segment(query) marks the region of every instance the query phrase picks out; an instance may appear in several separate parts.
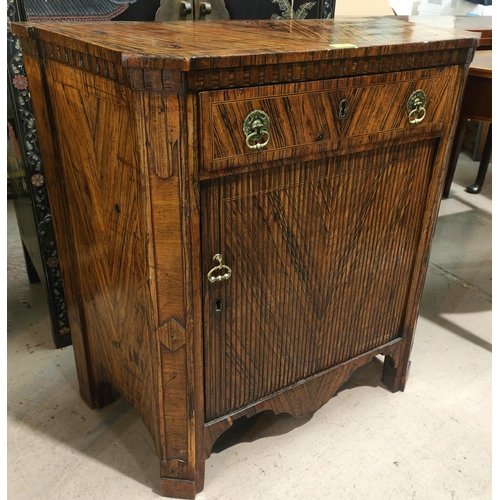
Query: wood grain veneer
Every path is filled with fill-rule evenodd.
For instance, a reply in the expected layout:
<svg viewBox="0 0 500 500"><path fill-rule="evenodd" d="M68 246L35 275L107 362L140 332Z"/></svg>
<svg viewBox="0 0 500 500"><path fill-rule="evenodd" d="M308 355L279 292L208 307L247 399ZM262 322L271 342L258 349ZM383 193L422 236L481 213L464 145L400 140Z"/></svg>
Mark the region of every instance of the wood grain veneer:
<svg viewBox="0 0 500 500"><path fill-rule="evenodd" d="M192 499L203 488L204 466L216 438L237 418L268 410L301 416L325 404L356 369L380 354L385 355L383 380L392 392L405 389L410 354L450 144L467 71L478 40L469 32L429 28L390 18L358 18L339 21L259 22L255 21L144 23L18 23L11 26L21 40L40 140L67 298L81 396L93 408L111 402L114 388L134 405L153 437L159 459L163 495ZM257 108L270 115L269 144L260 151L248 149L242 127L246 115ZM426 116L420 124L409 124L407 106L409 95L419 88L427 93ZM218 252L233 272L229 280L209 283L207 276ZM340 100L349 99L348 115L339 119Z"/></svg>

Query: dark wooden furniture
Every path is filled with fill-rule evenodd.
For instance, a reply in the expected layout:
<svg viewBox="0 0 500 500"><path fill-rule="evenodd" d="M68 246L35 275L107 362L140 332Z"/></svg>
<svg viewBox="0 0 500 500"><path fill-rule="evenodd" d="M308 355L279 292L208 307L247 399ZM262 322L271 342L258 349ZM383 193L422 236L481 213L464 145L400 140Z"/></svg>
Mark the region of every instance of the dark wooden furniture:
<svg viewBox="0 0 500 500"><path fill-rule="evenodd" d="M21 40L31 87L58 239L65 246L61 255L81 396L92 408L110 403L113 386L136 407L155 442L164 495L191 498L203 488L205 462L217 437L238 418L267 410L301 416L324 405L356 369L382 353L385 357L383 380L391 391L403 391L407 378L410 352L449 152L466 71L478 40L469 32L420 27L389 17L348 20L139 23L17 24L13 28Z"/></svg>
<svg viewBox="0 0 500 500"><path fill-rule="evenodd" d="M492 16L454 16L454 26L458 29L466 30L476 32L481 34L478 46L478 50L492 50Z"/></svg>
<svg viewBox="0 0 500 500"><path fill-rule="evenodd" d="M462 146L468 120L475 120L488 123L488 130L482 153L476 180L466 187L466 191L472 194L478 194L481 190L486 176L492 153L492 50L478 50L470 66L461 107L459 122L453 143L452 152L444 187L443 195L446 199L449 195L458 159Z"/></svg>
<svg viewBox="0 0 500 500"><path fill-rule="evenodd" d="M470 66L470 71L467 83L465 88L459 122L454 139L451 155L443 191L443 197L448 198L465 134L468 120L476 120L488 124L486 136L478 136L477 141L482 150L478 172L475 182L466 187L466 191L473 194L477 194L481 191L490 161L492 148L491 142L492 116L492 17L486 16L457 16L452 18L456 27L475 32L481 35L475 57Z"/></svg>

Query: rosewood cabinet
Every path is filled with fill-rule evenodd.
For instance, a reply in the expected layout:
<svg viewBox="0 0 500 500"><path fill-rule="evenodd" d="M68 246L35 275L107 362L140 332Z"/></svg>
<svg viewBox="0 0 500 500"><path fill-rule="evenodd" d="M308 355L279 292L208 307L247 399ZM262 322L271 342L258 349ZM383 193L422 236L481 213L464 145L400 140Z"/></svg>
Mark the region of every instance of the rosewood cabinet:
<svg viewBox="0 0 500 500"><path fill-rule="evenodd" d="M478 41L472 33L423 27L389 17L345 20L136 23L57 23L12 25L22 43L45 167L65 286L81 395L92 408L110 403L115 389L134 405L154 439L160 464L163 495L191 498L203 488L204 466L216 438L238 418L266 410L300 416L318 409L332 397L354 370L378 355L385 355L383 380L391 391L403 391L408 376L409 358L448 156L467 69Z"/></svg>

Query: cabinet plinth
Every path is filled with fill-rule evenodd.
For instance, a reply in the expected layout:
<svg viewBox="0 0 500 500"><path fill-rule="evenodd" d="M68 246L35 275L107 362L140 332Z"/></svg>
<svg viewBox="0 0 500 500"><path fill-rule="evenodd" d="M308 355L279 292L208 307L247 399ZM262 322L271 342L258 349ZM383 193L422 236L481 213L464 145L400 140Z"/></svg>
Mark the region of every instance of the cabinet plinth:
<svg viewBox="0 0 500 500"><path fill-rule="evenodd" d="M134 23L18 23L11 26L21 41L38 130L67 300L81 397L93 408L110 403L114 388L136 407L153 438L160 463L162 495L191 499L203 488L204 464L217 437L238 418L267 410L301 416L316 410L330 399L355 370L378 355L385 355L383 381L391 391L404 391L422 289L463 82L477 43L472 33L428 28L390 17L345 20Z"/></svg>

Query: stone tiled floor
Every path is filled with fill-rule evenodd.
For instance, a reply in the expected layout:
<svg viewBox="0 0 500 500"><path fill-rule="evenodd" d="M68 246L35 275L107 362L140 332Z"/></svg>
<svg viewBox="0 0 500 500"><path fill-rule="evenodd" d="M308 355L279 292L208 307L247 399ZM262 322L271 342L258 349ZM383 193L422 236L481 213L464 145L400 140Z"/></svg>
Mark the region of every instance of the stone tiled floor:
<svg viewBox="0 0 500 500"><path fill-rule="evenodd" d="M382 362L378 358L355 374L342 390L320 410L302 419L266 414L237 426L219 442L207 462L205 487L198 500L283 500L287 499L390 500L490 500L492 479L491 455L492 325L492 222L491 169L481 195L468 195L463 188L474 179L478 165L462 153L450 197L442 202L412 355L411 375L405 393L391 394L380 383ZM45 300L41 286L28 284L14 211L8 201L7 344L7 378L8 498L12 500L102 500L159 499L159 470L151 438L135 410L122 398L103 410L90 410L79 397L72 347L57 350L53 347Z"/></svg>

